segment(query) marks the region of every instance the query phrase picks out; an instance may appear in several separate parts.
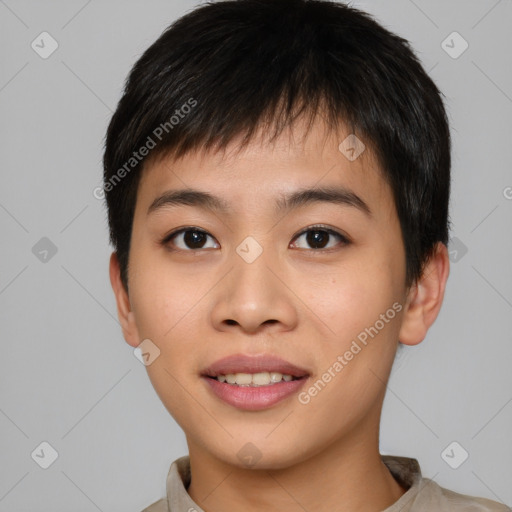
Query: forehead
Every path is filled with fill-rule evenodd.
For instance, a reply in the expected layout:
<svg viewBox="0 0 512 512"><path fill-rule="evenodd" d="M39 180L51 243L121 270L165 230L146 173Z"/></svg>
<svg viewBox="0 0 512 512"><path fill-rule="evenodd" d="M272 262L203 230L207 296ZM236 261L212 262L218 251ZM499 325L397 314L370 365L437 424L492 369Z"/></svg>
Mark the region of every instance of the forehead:
<svg viewBox="0 0 512 512"><path fill-rule="evenodd" d="M306 132L304 125L299 122L286 129L273 141L269 141L262 127L245 147L240 146L241 139L234 140L221 150L194 150L175 160L172 156L156 159L145 166L140 182L137 197L137 210L146 215L164 192L191 189L203 191L220 199L226 213L237 215L249 210L256 211L269 207L276 211L282 209L284 198L301 189L332 189L343 190L374 210L381 214L392 210L394 206L389 188L373 153L362 137L357 138L344 128L337 132L330 130L321 122L317 122ZM354 159L356 152L361 154Z"/></svg>

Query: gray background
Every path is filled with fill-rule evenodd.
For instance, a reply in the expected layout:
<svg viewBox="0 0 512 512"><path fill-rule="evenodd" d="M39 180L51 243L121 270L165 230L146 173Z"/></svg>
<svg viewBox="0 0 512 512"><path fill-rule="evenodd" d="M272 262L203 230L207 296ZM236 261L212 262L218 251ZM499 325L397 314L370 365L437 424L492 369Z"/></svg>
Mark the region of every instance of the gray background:
<svg viewBox="0 0 512 512"><path fill-rule="evenodd" d="M108 275L109 253L106 214L102 202L93 197L93 189L101 184L103 136L129 68L169 23L198 4L194 1L0 1L0 119L1 153L0 222L1 234L0 303L2 350L0 377L0 511L138 511L165 494L165 479L171 461L187 452L184 435L151 388L145 369L122 337ZM404 348L397 358L384 407L381 438L381 452L417 457L425 475L447 488L512 504L512 373L509 368L512 354L512 171L512 65L512 1L370 0L353 3L374 14L381 23L408 39L446 97L453 135L452 264L443 310L422 345ZM58 452L58 459L47 469L42 469L30 455L45 440ZM60 46L45 60L30 47L43 30L49 32ZM441 43L456 30L470 45L457 59L447 53ZM470 457L455 470L442 459L448 452L452 465L462 459L464 448ZM447 39L452 53L461 49L461 39ZM47 236L58 252L41 253L48 245ZM454 440L458 445L445 451Z"/></svg>

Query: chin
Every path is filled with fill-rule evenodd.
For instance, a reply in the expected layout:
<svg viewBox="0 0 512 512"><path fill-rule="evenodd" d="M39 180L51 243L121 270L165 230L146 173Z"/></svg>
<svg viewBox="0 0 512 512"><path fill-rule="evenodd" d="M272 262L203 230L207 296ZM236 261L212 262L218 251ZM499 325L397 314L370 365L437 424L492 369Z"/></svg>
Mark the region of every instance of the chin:
<svg viewBox="0 0 512 512"><path fill-rule="evenodd" d="M249 436L245 436L243 440L230 442L230 449L226 450L226 446L222 446L221 452L215 449L210 453L214 456L226 464L242 469L267 470L274 470L285 469L300 463L309 457L297 449L297 443L288 439L284 443L281 439L275 444L267 440L259 441L255 440L251 441Z"/></svg>

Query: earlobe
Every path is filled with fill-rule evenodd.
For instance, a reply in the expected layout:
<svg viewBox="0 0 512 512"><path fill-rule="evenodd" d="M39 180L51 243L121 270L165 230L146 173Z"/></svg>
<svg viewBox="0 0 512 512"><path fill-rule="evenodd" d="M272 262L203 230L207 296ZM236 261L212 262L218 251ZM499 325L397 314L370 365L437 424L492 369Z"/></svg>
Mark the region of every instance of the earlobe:
<svg viewBox="0 0 512 512"><path fill-rule="evenodd" d="M124 337L127 343L133 347L137 347L140 343L138 329L135 320L135 316L132 310L128 294L122 282L120 274L120 268L117 254L113 252L110 258L109 271L111 284L116 300L118 317L121 325Z"/></svg>
<svg viewBox="0 0 512 512"><path fill-rule="evenodd" d="M439 242L424 269L422 275L409 291L399 334L399 341L406 345L416 345L425 339L428 330L438 316L444 297L445 288L449 273L449 260L447 247L443 243Z"/></svg>

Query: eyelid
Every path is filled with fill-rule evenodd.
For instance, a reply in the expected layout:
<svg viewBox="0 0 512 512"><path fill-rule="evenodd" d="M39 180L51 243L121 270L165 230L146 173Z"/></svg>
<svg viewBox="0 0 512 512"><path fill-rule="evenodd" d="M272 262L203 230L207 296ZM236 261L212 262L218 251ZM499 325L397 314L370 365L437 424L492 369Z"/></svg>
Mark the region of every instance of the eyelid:
<svg viewBox="0 0 512 512"><path fill-rule="evenodd" d="M322 224L315 224L304 228L292 236L292 241L304 234L310 231L321 230L338 237L341 239L343 245L348 245L352 243L352 240L348 236L329 226ZM164 236L160 242L164 246L168 244L173 237L187 231L195 231L206 234L216 241L215 237L205 230L196 226L186 226L179 228L177 228ZM309 251L316 252L327 252L333 249L309 249ZM191 249L183 252L196 252L202 249L193 250ZM175 250L181 250L180 248Z"/></svg>
<svg viewBox="0 0 512 512"><path fill-rule="evenodd" d="M339 236L345 243L351 243L351 239L346 235L338 230L327 225L321 224L316 224L314 225L308 226L300 231L294 235L292 239L294 239L301 235L310 231L319 230L325 231L333 235Z"/></svg>
<svg viewBox="0 0 512 512"><path fill-rule="evenodd" d="M194 231L206 234L212 238L215 239L209 232L203 229L196 226L183 226L185 227L178 228L163 236L160 242L163 246L164 245L168 244L173 237L183 232L190 231Z"/></svg>
<svg viewBox="0 0 512 512"><path fill-rule="evenodd" d="M331 235L339 238L341 242L335 247L324 249L301 249L301 250L316 256L316 255L320 256L322 254L331 253L340 249L341 248L351 245L353 243L351 238L338 230L326 225L322 224L317 224L306 227L293 236L292 241L306 233L317 230L320 231L324 231Z"/></svg>
<svg viewBox="0 0 512 512"><path fill-rule="evenodd" d="M163 236L162 241L162 242L166 242L167 241L175 235L183 231L194 230L200 231L206 233L206 231L201 228L194 226L183 226L185 227L177 228L168 233Z"/></svg>

